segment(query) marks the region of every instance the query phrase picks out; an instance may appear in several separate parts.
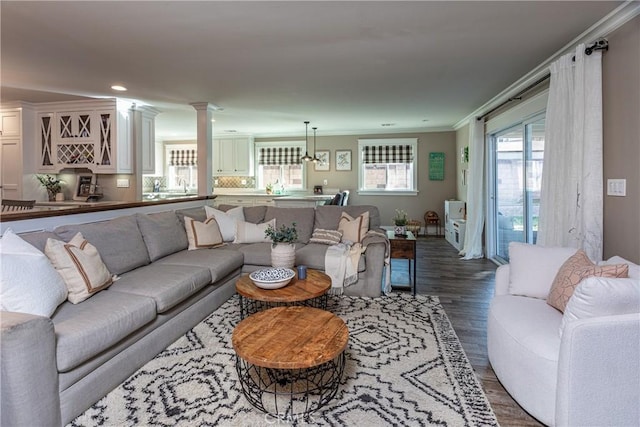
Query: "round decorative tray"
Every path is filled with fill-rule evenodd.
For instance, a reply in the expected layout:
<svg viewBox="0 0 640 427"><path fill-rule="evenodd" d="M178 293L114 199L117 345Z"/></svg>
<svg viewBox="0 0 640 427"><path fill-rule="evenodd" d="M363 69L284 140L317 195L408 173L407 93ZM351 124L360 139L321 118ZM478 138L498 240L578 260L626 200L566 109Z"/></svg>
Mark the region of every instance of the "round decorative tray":
<svg viewBox="0 0 640 427"><path fill-rule="evenodd" d="M292 269L279 267L277 268L266 268L254 271L255 272L250 273L249 277L257 287L264 289L276 289L281 288L287 285L295 275L295 273Z"/></svg>

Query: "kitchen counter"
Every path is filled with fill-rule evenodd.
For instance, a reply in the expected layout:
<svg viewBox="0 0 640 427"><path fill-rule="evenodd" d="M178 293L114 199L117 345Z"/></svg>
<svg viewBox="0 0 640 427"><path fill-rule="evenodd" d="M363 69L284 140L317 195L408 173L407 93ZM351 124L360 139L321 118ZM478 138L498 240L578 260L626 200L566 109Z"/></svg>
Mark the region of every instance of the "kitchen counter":
<svg viewBox="0 0 640 427"><path fill-rule="evenodd" d="M313 207L322 205L333 199L333 195L319 195L302 193L284 194L267 194L264 192L246 191L230 192L221 192L217 193L218 197L216 205L221 205L223 204L241 206L257 206L264 205L282 207Z"/></svg>
<svg viewBox="0 0 640 427"><path fill-rule="evenodd" d="M4 212L0 213L0 222L7 222L67 215L98 212L106 210L111 210L170 204L188 201L207 200L212 200L216 198L215 194L210 196L189 196L181 198L175 198L163 200L151 200L135 202L113 201L84 202L78 201L46 202L37 202L34 208L30 210L11 212ZM166 208L171 210L171 207Z"/></svg>

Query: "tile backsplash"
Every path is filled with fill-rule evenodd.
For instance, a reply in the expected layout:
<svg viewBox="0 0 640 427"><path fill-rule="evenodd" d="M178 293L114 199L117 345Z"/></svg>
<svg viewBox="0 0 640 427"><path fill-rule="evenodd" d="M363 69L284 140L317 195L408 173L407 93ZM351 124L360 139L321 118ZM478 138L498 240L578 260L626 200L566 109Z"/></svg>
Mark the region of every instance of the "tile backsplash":
<svg viewBox="0 0 640 427"><path fill-rule="evenodd" d="M227 176L223 177L213 177L214 188L227 188L250 189L255 188L255 184L256 182L255 177L247 176ZM155 180L159 180L160 184L160 191L167 191L167 177L161 176L143 176L143 192L153 192ZM247 183L243 184L243 179Z"/></svg>
<svg viewBox="0 0 640 427"><path fill-rule="evenodd" d="M235 188L248 189L255 188L255 177L247 176L219 176L214 178L214 188ZM245 184L241 183L244 179Z"/></svg>
<svg viewBox="0 0 640 427"><path fill-rule="evenodd" d="M147 193L148 192L153 192L154 188L155 179L159 180L160 186L160 191L165 192L167 189L167 178L163 176L143 176L143 192Z"/></svg>

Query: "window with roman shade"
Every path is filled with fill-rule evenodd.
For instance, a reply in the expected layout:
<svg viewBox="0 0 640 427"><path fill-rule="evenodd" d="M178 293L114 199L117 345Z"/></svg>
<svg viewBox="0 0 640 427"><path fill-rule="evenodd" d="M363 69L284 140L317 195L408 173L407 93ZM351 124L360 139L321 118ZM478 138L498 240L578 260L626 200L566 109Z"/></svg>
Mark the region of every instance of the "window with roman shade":
<svg viewBox="0 0 640 427"><path fill-rule="evenodd" d="M170 149L168 159L169 166L197 166L197 150L193 149Z"/></svg>
<svg viewBox="0 0 640 427"><path fill-rule="evenodd" d="M405 164L413 162L413 147L409 144L405 145L363 145L363 163L368 164L405 163Z"/></svg>
<svg viewBox="0 0 640 427"><path fill-rule="evenodd" d="M417 195L417 138L391 138L389 139L362 139L358 141L359 183L359 194L382 194Z"/></svg>
<svg viewBox="0 0 640 427"><path fill-rule="evenodd" d="M189 192L197 190L197 146L193 144L165 144L165 159L166 165L164 174L166 182L166 190L171 191Z"/></svg>
<svg viewBox="0 0 640 427"><path fill-rule="evenodd" d="M289 147L286 146L282 147L263 147L259 148L259 165L290 165L301 164L302 149L298 146L293 146Z"/></svg>
<svg viewBox="0 0 640 427"><path fill-rule="evenodd" d="M255 142L255 148L257 188L265 189L267 185L273 185L274 191L285 190L304 190L306 185L303 170L305 162L301 160L305 147L305 143L296 141L287 141L275 142Z"/></svg>

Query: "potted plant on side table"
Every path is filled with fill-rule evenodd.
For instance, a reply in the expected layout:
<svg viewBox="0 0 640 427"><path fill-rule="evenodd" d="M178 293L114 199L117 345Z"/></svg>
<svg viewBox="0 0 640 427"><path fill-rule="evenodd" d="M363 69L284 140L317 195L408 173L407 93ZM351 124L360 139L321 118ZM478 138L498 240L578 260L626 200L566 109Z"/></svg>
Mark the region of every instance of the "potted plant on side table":
<svg viewBox="0 0 640 427"><path fill-rule="evenodd" d="M407 226L408 219L406 211L402 210L396 209L396 214L393 219L394 225L394 234L398 236L405 236L407 233L406 225Z"/></svg>
<svg viewBox="0 0 640 427"><path fill-rule="evenodd" d="M271 256L271 263L273 267L279 267L292 268L295 264L295 243L297 240L296 222L293 222L290 227L283 224L278 228L270 226L265 230L265 236L271 239L272 243Z"/></svg>

